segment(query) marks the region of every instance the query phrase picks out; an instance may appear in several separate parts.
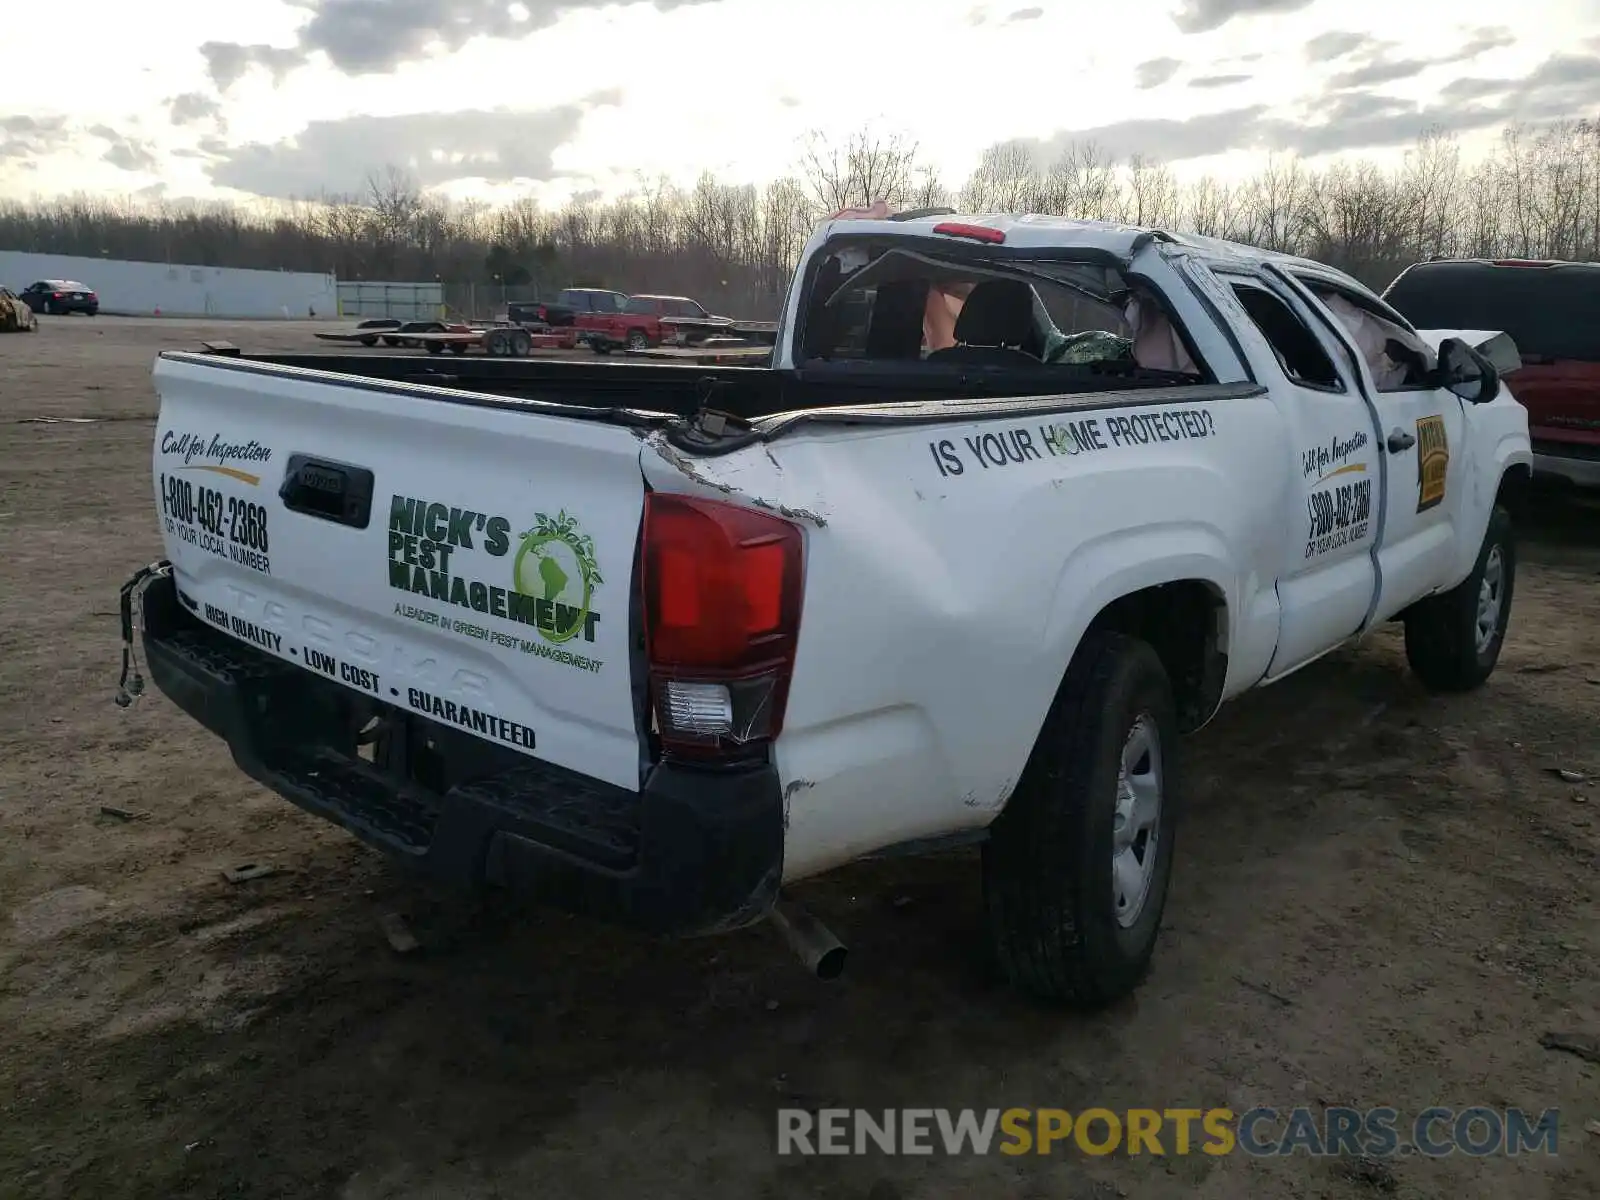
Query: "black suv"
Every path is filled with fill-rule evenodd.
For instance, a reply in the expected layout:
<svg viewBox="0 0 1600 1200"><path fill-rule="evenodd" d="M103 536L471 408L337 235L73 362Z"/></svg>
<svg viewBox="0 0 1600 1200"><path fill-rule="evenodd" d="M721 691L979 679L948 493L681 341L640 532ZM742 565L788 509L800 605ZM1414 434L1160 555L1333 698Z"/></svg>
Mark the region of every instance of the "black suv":
<svg viewBox="0 0 1600 1200"><path fill-rule="evenodd" d="M79 312L92 316L99 314L99 303L97 293L80 282L65 280L41 280L30 285L20 293L20 297L35 313L60 314Z"/></svg>

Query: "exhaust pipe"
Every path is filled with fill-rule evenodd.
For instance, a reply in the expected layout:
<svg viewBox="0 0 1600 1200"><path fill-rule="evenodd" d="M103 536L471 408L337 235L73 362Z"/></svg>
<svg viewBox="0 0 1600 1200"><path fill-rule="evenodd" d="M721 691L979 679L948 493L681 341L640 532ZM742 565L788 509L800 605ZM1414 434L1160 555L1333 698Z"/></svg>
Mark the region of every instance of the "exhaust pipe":
<svg viewBox="0 0 1600 1200"><path fill-rule="evenodd" d="M770 918L788 945L808 970L821 980L836 979L842 972L848 950L828 928L799 903L780 895L770 911Z"/></svg>

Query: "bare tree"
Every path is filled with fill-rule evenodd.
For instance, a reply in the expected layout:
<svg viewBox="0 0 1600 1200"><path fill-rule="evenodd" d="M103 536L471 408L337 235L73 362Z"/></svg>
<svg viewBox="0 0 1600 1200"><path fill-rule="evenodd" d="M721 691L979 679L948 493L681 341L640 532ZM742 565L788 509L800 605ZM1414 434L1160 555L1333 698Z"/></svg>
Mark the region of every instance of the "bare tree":
<svg viewBox="0 0 1600 1200"><path fill-rule="evenodd" d="M931 207L952 202L1005 211L1029 210L1092 219L1126 220L1313 255L1380 287L1406 265L1432 254L1600 260L1600 121L1585 118L1536 129L1510 127L1491 156L1468 165L1453 140L1430 130L1396 170L1347 159L1316 173L1294 158L1273 157L1257 176L1229 185L1205 176L1182 186L1170 168L1135 156L1120 162L1107 147L1071 143L1042 171L1029 144L1011 142L992 147L960 188L948 188L910 140L862 130L838 145L812 137L793 176L757 188L704 176L690 190L643 177L629 194L607 202L588 194L552 211L525 197L500 207L454 202L422 188L412 173L396 166L373 173L361 195L236 204L76 194L39 202L0 201L0 247L45 253L207 265L336 272L343 279L439 279L449 284L499 284L509 294L524 277L531 292L572 284L693 294L710 306L771 315L777 309L796 260L819 215L883 198L896 207Z"/></svg>
<svg viewBox="0 0 1600 1200"><path fill-rule="evenodd" d="M808 136L800 166L807 189L822 213L832 212L851 207L865 207L882 198L893 207L903 207L917 174L917 144L898 134L880 136L869 128L852 133L841 146L817 131Z"/></svg>

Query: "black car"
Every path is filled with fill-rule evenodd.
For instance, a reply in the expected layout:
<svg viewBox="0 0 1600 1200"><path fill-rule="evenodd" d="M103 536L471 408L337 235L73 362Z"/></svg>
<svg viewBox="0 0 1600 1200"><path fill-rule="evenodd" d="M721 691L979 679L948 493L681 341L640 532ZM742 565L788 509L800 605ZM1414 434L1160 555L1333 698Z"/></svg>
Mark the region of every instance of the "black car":
<svg viewBox="0 0 1600 1200"><path fill-rule="evenodd" d="M97 293L80 282L65 280L40 280L25 288L19 295L36 313L61 314L80 312L93 316L98 314L99 302Z"/></svg>

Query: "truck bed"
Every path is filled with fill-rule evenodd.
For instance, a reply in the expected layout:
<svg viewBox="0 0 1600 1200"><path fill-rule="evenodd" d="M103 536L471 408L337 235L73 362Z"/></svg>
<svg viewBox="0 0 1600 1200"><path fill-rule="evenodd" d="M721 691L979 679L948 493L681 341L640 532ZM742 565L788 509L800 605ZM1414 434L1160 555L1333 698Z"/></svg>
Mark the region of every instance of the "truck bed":
<svg viewBox="0 0 1600 1200"><path fill-rule="evenodd" d="M1057 366L1034 371L980 372L933 372L895 365L839 362L816 368L781 371L766 367L649 360L590 361L471 358L430 359L398 354L283 353L221 356L209 361L243 370L255 365L331 374L346 383L424 385L579 409L623 410L688 418L706 407L745 420L823 408L857 409L868 406L959 400L1030 400L1057 397L1056 407L1071 407L1062 397L1082 395L1104 405L1113 393L1151 393L1151 400L1196 395L1198 391L1236 393L1236 385L1181 383L1154 378L1135 378Z"/></svg>

